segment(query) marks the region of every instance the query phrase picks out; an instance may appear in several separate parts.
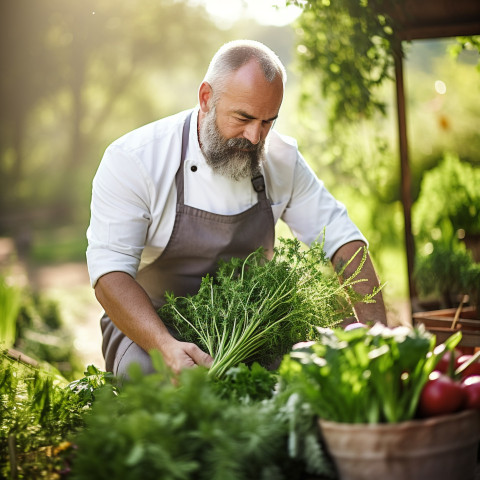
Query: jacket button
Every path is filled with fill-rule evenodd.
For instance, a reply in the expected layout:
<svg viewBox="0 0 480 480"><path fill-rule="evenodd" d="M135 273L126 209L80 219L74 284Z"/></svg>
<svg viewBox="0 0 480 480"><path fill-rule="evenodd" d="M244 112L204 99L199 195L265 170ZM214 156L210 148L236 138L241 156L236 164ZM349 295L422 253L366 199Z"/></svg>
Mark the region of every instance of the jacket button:
<svg viewBox="0 0 480 480"><path fill-rule="evenodd" d="M197 166L193 165L192 167L191 165L191 170L192 172L196 172L197 170Z"/></svg>

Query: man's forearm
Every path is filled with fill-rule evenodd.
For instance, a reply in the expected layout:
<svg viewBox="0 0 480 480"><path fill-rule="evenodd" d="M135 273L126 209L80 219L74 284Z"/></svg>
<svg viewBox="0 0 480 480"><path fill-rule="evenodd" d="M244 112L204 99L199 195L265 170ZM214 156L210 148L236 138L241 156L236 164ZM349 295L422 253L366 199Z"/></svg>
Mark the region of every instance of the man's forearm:
<svg viewBox="0 0 480 480"><path fill-rule="evenodd" d="M142 287L129 275L123 272L110 272L99 279L95 288L95 295L107 314L116 326L131 339L146 351L153 349L161 349L162 342L171 335L157 314L150 299Z"/></svg>
<svg viewBox="0 0 480 480"><path fill-rule="evenodd" d="M175 372L179 372L183 368L198 365L209 367L213 360L210 355L204 352L195 344L177 341L170 333L158 315L150 299L142 287L130 276L123 272L110 272L99 279L95 288L96 297L114 324L127 336L147 352L154 349L161 351L166 364Z"/></svg>
<svg viewBox="0 0 480 480"><path fill-rule="evenodd" d="M381 291L374 296L375 303L365 303L359 302L353 306L358 320L363 323L374 323L379 322L387 324L386 312L382 294ZM367 257L360 273L357 278L367 280L357 283L354 287L355 291L363 295L371 293L375 287L379 286L378 279L370 257L367 252ZM332 263L337 271L345 265L346 265L359 249L365 247L364 243L360 241L354 241L346 244L339 248L332 258ZM363 253L361 250L346 268L343 276L347 278L353 274L357 269L363 257Z"/></svg>

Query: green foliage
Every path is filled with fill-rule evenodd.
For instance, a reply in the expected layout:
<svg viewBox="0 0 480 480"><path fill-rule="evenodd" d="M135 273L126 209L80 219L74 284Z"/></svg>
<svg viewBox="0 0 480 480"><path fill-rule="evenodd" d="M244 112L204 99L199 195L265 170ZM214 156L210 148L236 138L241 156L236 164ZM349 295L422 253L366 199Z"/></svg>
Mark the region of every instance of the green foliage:
<svg viewBox="0 0 480 480"><path fill-rule="evenodd" d="M19 0L0 4L0 43L5 46L0 54L2 69L9 74L0 76L0 209L12 216L23 213L21 223L76 222L84 225L88 218L88 201L92 175L107 144L128 130L159 117L194 105L196 90L214 47L223 43L224 35L208 18L203 7L176 0L139 0L134 3L127 0L106 0L100 3L95 1L49 0L33 4L27 0ZM16 217L1 224L0 229L16 228Z"/></svg>
<svg viewBox="0 0 480 480"><path fill-rule="evenodd" d="M288 3L302 7L303 11L296 24L298 37L297 57L300 70L305 81L301 100L307 104L319 89L324 97L332 100L332 110L327 114L331 125L373 117L374 113L386 113L386 104L381 96L379 87L387 80L393 79L394 55L403 55L402 43L396 35L396 30L401 28L391 15L397 9L406 9L401 0L289 0ZM457 43L450 48L451 54L457 57L462 50L480 50L479 36L458 37ZM309 86L308 82L312 76L321 78L321 88L317 81Z"/></svg>
<svg viewBox="0 0 480 480"><path fill-rule="evenodd" d="M382 7L394 2L379 0L370 1L350 0L339 0L331 1L319 0L297 1L288 2L303 7L303 12L298 20L299 44L297 51L301 72L311 74L319 74L322 80L321 90L323 95L333 99L333 108L330 117L331 122L369 117L376 111L385 112L385 103L376 95L376 91L383 81L392 77L394 38L394 25L389 16L383 12ZM310 100L310 95L306 94L305 100Z"/></svg>
<svg viewBox="0 0 480 480"><path fill-rule="evenodd" d="M269 262L260 248L245 259L235 258L221 264L214 278L209 276L203 278L199 291L195 296L179 297L167 294L167 303L158 312L163 321L174 326L184 340L197 344L215 359L209 373L213 376L221 376L231 367L241 362L258 362L265 366L272 364L290 349L293 344L311 338L315 333L314 327L334 325L352 314L352 304L360 300L370 302L377 291L363 297L355 294L353 287L359 281L358 276L366 256L365 252L360 266L355 273L340 284L336 276L324 273L328 263L322 244L316 243L309 249L302 249L299 241L295 239L280 239L272 258ZM343 270L338 273L339 278L343 275Z"/></svg>
<svg viewBox="0 0 480 480"><path fill-rule="evenodd" d="M21 291L18 287L7 284L6 278L0 274L0 344L4 347L9 348L13 346L16 336L16 326L17 318L21 303Z"/></svg>
<svg viewBox="0 0 480 480"><path fill-rule="evenodd" d="M399 283L404 283L390 263L379 264L384 246L403 250L403 217L395 214L400 204L400 168L394 168L397 156L394 149L397 143L392 93L394 85L389 81L392 75L394 36L396 27L386 15L382 16L379 12L401 6L401 0L368 1L356 0L309 0L291 1L304 9L296 24L297 42L296 55L302 81L300 103L305 131L298 139L304 153L334 195L346 204L349 211L368 239L382 278L394 278ZM409 132L412 169L412 199L416 198L423 172L437 163L446 151L454 151L473 163L478 161L479 134L475 127L478 114L478 73L471 66L465 50L478 50L478 37L450 40L404 43L406 85L416 86L407 92L409 120L412 127ZM442 96L431 88L439 78L447 85L448 93ZM439 55L446 46L456 50L457 63ZM325 111L328 118L329 128L324 128ZM359 192L365 201L356 202ZM387 119L383 113L390 113Z"/></svg>
<svg viewBox="0 0 480 480"><path fill-rule="evenodd" d="M0 347L5 348L14 348L19 350L24 354L34 359L40 363L45 362L56 368L66 379L72 379L83 370L79 356L73 347L73 340L72 335L64 326L61 317L58 304L54 301L38 293L29 291L29 289L7 284L6 278L0 275Z"/></svg>
<svg viewBox="0 0 480 480"><path fill-rule="evenodd" d="M85 262L85 253L87 246L87 240L85 234L85 228L82 224L80 228L55 228L51 226L44 230L36 230L32 240L32 247L29 253L30 258L36 265L43 264L54 264L72 262Z"/></svg>
<svg viewBox="0 0 480 480"><path fill-rule="evenodd" d="M70 382L69 387L71 391L75 393L80 401L85 405L90 405L94 402L96 390L105 385L109 385L113 393L117 394L116 384L116 380L112 373L102 371L93 365L89 365L84 373L84 377L80 379Z"/></svg>
<svg viewBox="0 0 480 480"><path fill-rule="evenodd" d="M418 236L429 239L435 238L435 229L440 229L444 232L450 231L455 236L460 229L465 233L480 233L480 169L460 160L458 156L453 154L447 154L441 163L424 174L419 197L414 207L414 228Z"/></svg>
<svg viewBox="0 0 480 480"><path fill-rule="evenodd" d="M439 241L431 243L431 252L417 256L415 260L414 278L420 294L425 295L433 294L442 296L446 308L454 306L456 297L460 295L469 295L471 303L478 308L480 307L480 264L474 261L470 252L457 243L449 246Z"/></svg>
<svg viewBox="0 0 480 480"><path fill-rule="evenodd" d="M452 45L449 51L454 58L458 58L460 53L465 50L477 50L480 54L480 35L476 35L474 36L458 37L456 44ZM477 63L477 70L480 74L480 57Z"/></svg>
<svg viewBox="0 0 480 480"><path fill-rule="evenodd" d="M471 263L469 267L462 272L463 291L467 293L469 297L471 304L476 307L477 313L480 312L480 263Z"/></svg>
<svg viewBox="0 0 480 480"><path fill-rule="evenodd" d="M412 329L408 327L398 327L391 329L381 324L376 324L370 329L362 328L346 331L339 329L321 329L319 341L297 346L284 360L278 372L285 383L284 388L294 389L302 395L321 418L346 423L396 423L414 418L422 389L436 365L446 349L452 350L462 338L459 332L451 336L445 344L435 347L435 338L422 327Z"/></svg>
<svg viewBox="0 0 480 480"><path fill-rule="evenodd" d="M66 380L43 368L37 368L11 359L5 352L0 352L0 404L1 408L0 425L0 476L16 478L16 473L21 478L44 478L47 473L51 474L63 467L61 459L47 454L47 448L57 447L64 442L76 431L84 425L84 416L92 399L77 395L68 385ZM91 372L87 371L83 383L88 383ZM97 388L100 382L91 384L92 388ZM16 465L16 472L12 472L12 465Z"/></svg>
<svg viewBox="0 0 480 480"><path fill-rule="evenodd" d="M222 398L228 398L234 400L239 400L243 402L258 401L270 398L273 396L274 391L277 381L276 375L273 374L268 370L256 362L249 366L242 363L227 370L222 378L217 378L213 379L213 384Z"/></svg>
<svg viewBox="0 0 480 480"><path fill-rule="evenodd" d="M239 402L221 397L204 368L185 369L173 383L169 371L156 355L154 362L158 372L147 376L132 368L129 381L123 385L116 398L100 390L87 419L87 427L75 438L78 448L72 471L74 480L89 479L179 479L237 480L244 479L298 479L307 467L299 454L293 447L303 448L303 438L295 436L311 430L313 415L303 408L301 402L291 402L287 405L288 397L274 400ZM317 451L310 447L309 453L316 462L315 468L327 471L328 463L317 443ZM290 433L292 433L292 453L298 453L294 458L287 451Z"/></svg>
<svg viewBox="0 0 480 480"><path fill-rule="evenodd" d="M67 380L72 380L84 370L79 355L73 347L73 336L63 323L60 312L58 303L38 293L29 291L25 289L22 293L22 302L16 319L17 331L14 347L41 363L45 362L56 368Z"/></svg>

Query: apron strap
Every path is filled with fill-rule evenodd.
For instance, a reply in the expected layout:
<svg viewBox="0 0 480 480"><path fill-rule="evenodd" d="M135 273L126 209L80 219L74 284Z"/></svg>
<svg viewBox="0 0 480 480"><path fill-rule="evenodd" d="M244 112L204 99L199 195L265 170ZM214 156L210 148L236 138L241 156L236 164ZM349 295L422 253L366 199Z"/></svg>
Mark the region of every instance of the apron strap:
<svg viewBox="0 0 480 480"><path fill-rule="evenodd" d="M190 126L191 118L193 112L190 112L187 117L185 121L183 126L182 137L182 143L181 158L179 168L176 173L177 204L184 205L184 162L186 155L187 148L189 139Z"/></svg>

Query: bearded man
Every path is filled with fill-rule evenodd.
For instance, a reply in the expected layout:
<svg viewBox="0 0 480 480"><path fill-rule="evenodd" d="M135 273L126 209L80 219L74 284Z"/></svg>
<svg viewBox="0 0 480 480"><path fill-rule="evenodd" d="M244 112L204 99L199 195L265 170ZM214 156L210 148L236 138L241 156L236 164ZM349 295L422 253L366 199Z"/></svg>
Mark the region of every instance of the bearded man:
<svg viewBox="0 0 480 480"><path fill-rule="evenodd" d="M286 78L285 68L274 52L260 42L241 40L224 44L214 56L199 90L197 107L157 121L130 132L109 146L94 178L88 239L87 260L91 282L98 300L106 312L101 320L106 370L125 377L131 363L138 362L145 373L153 371L149 351L153 349L160 351L166 364L175 372L194 365L209 366L213 359L194 344L182 341L181 334L165 324L157 313L167 290L177 296L197 293L203 275L215 273L219 261L237 257L244 258L261 246L269 257L273 253L276 221L283 219L298 239L308 245L320 237L325 227L325 252L335 266L344 263L367 241L349 217L344 206L332 196L306 163L293 139L282 135L272 129L282 103ZM356 305L356 316L361 321L387 321L381 294L377 294L376 303ZM369 256L360 275L368 281L360 284L363 293L370 292L379 284Z"/></svg>

